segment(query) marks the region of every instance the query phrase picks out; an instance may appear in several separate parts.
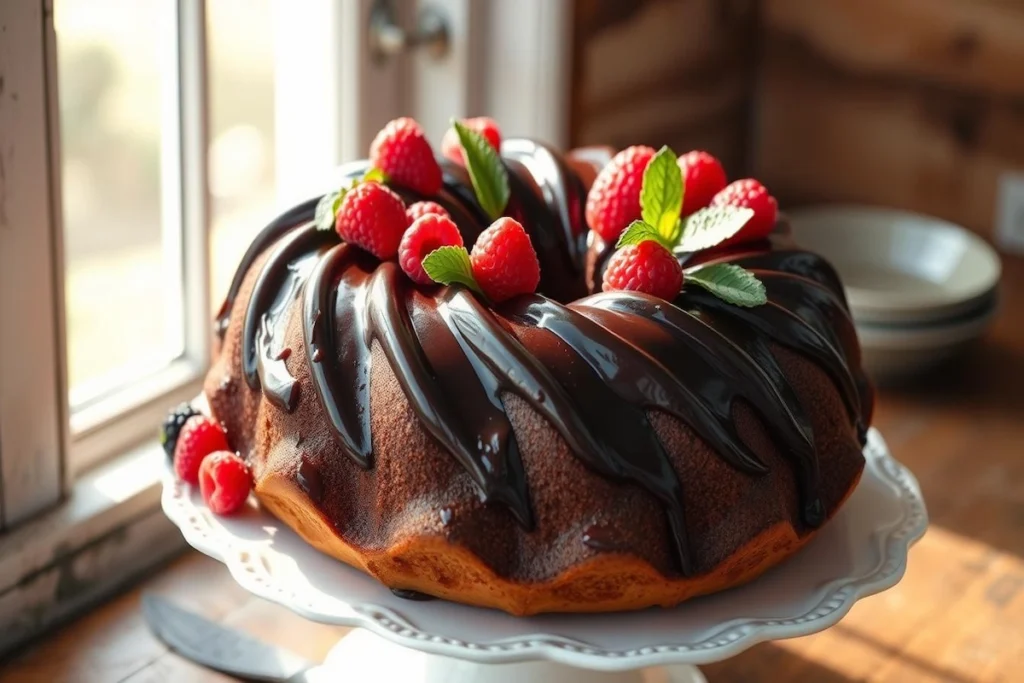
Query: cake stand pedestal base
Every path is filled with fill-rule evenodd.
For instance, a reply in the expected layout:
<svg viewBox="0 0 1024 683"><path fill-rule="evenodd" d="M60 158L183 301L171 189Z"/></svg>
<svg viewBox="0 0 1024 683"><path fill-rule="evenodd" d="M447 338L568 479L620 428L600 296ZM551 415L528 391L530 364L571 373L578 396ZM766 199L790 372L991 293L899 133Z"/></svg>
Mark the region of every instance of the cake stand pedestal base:
<svg viewBox="0 0 1024 683"><path fill-rule="evenodd" d="M526 681L533 683L706 683L706 679L695 666L670 666L618 672L608 672L577 668L546 661L526 661L517 663L485 664L431 654L398 645L363 629L356 629L340 641L330 652L321 671L315 678L315 683L340 683L344 681L401 681L405 683L519 683Z"/></svg>

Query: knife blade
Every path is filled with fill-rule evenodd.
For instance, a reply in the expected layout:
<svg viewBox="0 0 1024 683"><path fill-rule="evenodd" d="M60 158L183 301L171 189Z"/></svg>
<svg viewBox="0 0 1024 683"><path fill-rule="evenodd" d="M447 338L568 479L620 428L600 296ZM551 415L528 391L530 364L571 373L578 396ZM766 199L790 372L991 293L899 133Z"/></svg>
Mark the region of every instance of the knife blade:
<svg viewBox="0 0 1024 683"><path fill-rule="evenodd" d="M164 599L152 594L146 594L141 598L145 621L156 636L172 650L192 661L219 672L241 679L269 683L299 683L313 680L320 666L282 648L268 644L179 607Z"/></svg>

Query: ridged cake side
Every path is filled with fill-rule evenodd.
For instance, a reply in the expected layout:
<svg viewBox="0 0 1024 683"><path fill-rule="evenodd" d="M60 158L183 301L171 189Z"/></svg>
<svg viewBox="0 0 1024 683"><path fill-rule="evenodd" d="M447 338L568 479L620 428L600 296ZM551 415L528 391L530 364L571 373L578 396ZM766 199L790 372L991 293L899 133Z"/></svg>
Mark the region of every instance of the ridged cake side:
<svg viewBox="0 0 1024 683"><path fill-rule="evenodd" d="M794 552L814 535L800 520L794 474L761 423L742 405L736 410L741 433L770 469L766 476L752 477L734 470L678 420L652 411L649 416L685 487L687 529L696 561L696 575L682 578L675 567L667 524L658 503L636 486L612 482L583 466L544 419L514 394L503 396L515 427L537 519L535 531L525 531L504 507L482 503L470 476L425 433L382 354L376 350L371 381L375 466L367 472L338 451L317 402L300 400L294 414L283 413L258 393L248 390L236 369L240 331L228 330L223 353L209 374L206 389L214 414L224 422L236 448L251 455L259 501L321 550L370 573L392 588L407 588L457 601L496 607L519 615L548 611L605 611L674 604L683 599L745 582ZM820 448L823 505L831 517L858 480L863 462L853 429L835 418L845 409L831 381L815 366L782 349L775 349L788 374L795 378L801 401L807 404ZM308 371L300 361L289 363L302 395L313 390ZM289 323L287 341L298 342L298 320ZM306 492L313 477L319 478L315 500Z"/></svg>

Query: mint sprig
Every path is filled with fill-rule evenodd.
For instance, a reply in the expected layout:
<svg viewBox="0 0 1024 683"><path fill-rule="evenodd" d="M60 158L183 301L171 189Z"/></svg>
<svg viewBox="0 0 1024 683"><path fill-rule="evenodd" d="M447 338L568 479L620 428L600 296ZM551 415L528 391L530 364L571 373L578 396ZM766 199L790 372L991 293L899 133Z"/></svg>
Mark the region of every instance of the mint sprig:
<svg viewBox="0 0 1024 683"><path fill-rule="evenodd" d="M654 228L657 233L663 237L665 242L673 244L678 240L679 230L679 221L682 205L684 188L680 169L677 163L677 157L669 147L663 146L648 163L643 174L641 194L642 221Z"/></svg>
<svg viewBox="0 0 1024 683"><path fill-rule="evenodd" d="M700 267L685 273L684 283L696 285L706 290L715 296L731 304L744 307L754 307L767 303L765 286L753 273L735 264L720 263Z"/></svg>
<svg viewBox="0 0 1024 683"><path fill-rule="evenodd" d="M713 247L732 237L740 231L754 215L754 211L750 208L727 206L709 206L696 211L685 220L680 239L673 249L676 253L694 252Z"/></svg>
<svg viewBox="0 0 1024 683"><path fill-rule="evenodd" d="M644 241L652 240L662 244L667 249L671 250L673 247L672 243L659 233L658 230L651 225L641 220L634 220L626 229L620 237L616 245L617 248L638 244Z"/></svg>
<svg viewBox="0 0 1024 683"><path fill-rule="evenodd" d="M491 219L495 220L502 215L508 203L510 196L508 173L497 152L483 136L453 118L452 125L458 136L463 152L464 161L478 202Z"/></svg>
<svg viewBox="0 0 1024 683"><path fill-rule="evenodd" d="M386 183L389 179L386 173L381 169L377 167L372 167L366 171L360 179L359 182L371 182Z"/></svg>
<svg viewBox="0 0 1024 683"><path fill-rule="evenodd" d="M712 248L735 236L755 214L750 208L727 206L713 206L702 208L686 218L680 218L685 190L685 180L678 165L676 155L664 145L649 161L644 171L640 196L641 219L630 224L618 239L617 248L654 241L676 255ZM703 288L715 296L731 304L748 307L758 306L767 302L764 285L754 274L735 264L714 264L687 271L683 282Z"/></svg>
<svg viewBox="0 0 1024 683"><path fill-rule="evenodd" d="M316 207L314 217L314 223L317 229L325 231L334 229L337 213L346 194L362 182L370 182L387 183L388 177L384 171L373 166L365 172L361 177L352 179L347 187L343 187L336 191L324 195L319 201Z"/></svg>
<svg viewBox="0 0 1024 683"><path fill-rule="evenodd" d="M314 221L317 229L324 231L333 230L337 213L346 191L340 190L335 192L329 193L323 196L318 203L315 210Z"/></svg>
<svg viewBox="0 0 1024 683"><path fill-rule="evenodd" d="M427 254L422 262L422 266L427 275L436 282L446 285L457 283L467 286L478 293L483 293L472 273L472 269L468 251L463 246L443 246Z"/></svg>

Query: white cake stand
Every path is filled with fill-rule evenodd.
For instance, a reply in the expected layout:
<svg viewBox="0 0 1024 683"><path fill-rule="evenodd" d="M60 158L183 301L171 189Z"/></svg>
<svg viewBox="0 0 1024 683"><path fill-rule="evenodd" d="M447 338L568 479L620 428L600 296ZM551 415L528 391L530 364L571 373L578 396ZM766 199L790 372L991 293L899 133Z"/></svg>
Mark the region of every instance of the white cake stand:
<svg viewBox="0 0 1024 683"><path fill-rule="evenodd" d="M662 682L704 681L695 666L728 658L759 642L812 634L836 624L859 599L894 586L905 573L909 546L926 532L927 512L914 476L891 456L879 432L871 430L864 452L867 463L862 480L842 510L803 551L746 586L688 602L676 608L601 615L545 615L527 618L441 601L418 602L401 599L371 578L312 549L290 529L254 506L238 516L223 519L208 512L197 491L166 476L162 501L164 510L194 548L224 563L240 586L316 622L361 627L342 640L329 655L323 681L428 681L432 683L547 681Z"/></svg>

